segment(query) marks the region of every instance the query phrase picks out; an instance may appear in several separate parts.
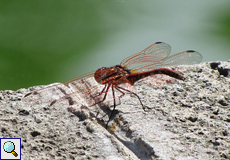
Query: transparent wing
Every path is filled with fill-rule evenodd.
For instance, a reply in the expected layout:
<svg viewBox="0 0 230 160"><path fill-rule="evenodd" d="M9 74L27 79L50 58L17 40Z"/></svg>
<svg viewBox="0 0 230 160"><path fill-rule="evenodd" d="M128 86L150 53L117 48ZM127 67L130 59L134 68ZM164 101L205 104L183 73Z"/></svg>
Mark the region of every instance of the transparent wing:
<svg viewBox="0 0 230 160"><path fill-rule="evenodd" d="M57 83L54 85L50 85L44 88L33 91L25 95L24 97L26 97L32 94L36 94L41 91L48 89L50 89L54 87L58 87L59 85L63 85L63 84L67 86L68 84L72 82L77 81L84 79L86 79L93 76L95 72L96 71L91 71L93 72L90 72L86 74L79 76L69 80L62 83Z"/></svg>
<svg viewBox="0 0 230 160"><path fill-rule="evenodd" d="M74 81L78 81L84 79L88 79L86 78L93 77L95 72L96 71L93 71L82 75L69 80L62 83L66 85Z"/></svg>
<svg viewBox="0 0 230 160"><path fill-rule="evenodd" d="M48 105L53 106L60 106L65 103L71 106L75 105L74 109L75 108L81 109L84 105L89 107L99 102L103 101L105 95L108 94L107 97L108 99L112 99L112 94L109 88L109 94L105 88L105 87L109 85L103 85L96 82L93 76L95 72L95 71L77 77L65 82L52 84L40 89L35 90L29 93L24 96L23 101L32 104L48 103ZM31 95L31 98L27 98L30 97Z"/></svg>
<svg viewBox="0 0 230 160"><path fill-rule="evenodd" d="M167 44L163 42L156 42L148 47L142 51L133 55L130 56L124 59L120 64L124 67L129 69L136 68L136 66L140 66L141 65L143 66L148 64L149 63L157 62L169 56L171 49L171 47Z"/></svg>
<svg viewBox="0 0 230 160"><path fill-rule="evenodd" d="M88 91L89 92L92 90L97 90L98 86L99 85L92 86L88 84L88 82L89 80L94 82L94 80L93 76L95 72L95 71L88 73L69 80L65 82L61 83L57 83L50 85L47 86L43 88L35 90L25 95L24 98L28 97L26 96L34 95L35 100L40 100L41 97L42 99L42 101L51 103L55 101L55 102L60 100L67 99L68 101L69 96L74 96L74 94L88 95Z"/></svg>
<svg viewBox="0 0 230 160"><path fill-rule="evenodd" d="M133 73L144 71L147 71L152 70L157 68L161 68L178 65L188 65L193 64L200 63L202 59L202 55L198 52L191 50L186 50L188 51L181 52L165 58L161 60L152 62L145 65L140 65L134 69L131 70L132 74Z"/></svg>

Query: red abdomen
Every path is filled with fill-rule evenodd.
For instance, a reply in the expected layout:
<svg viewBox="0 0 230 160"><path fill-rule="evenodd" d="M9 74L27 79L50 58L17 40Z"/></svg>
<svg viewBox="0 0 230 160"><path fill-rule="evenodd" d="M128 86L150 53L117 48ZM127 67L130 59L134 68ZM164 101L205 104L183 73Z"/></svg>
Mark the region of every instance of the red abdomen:
<svg viewBox="0 0 230 160"><path fill-rule="evenodd" d="M137 81L148 76L156 74L164 74L177 79L181 80L185 80L185 79L181 73L171 69L165 68L157 68L159 69L155 69L150 71L137 73L133 73L128 75L127 78L130 82L134 84Z"/></svg>

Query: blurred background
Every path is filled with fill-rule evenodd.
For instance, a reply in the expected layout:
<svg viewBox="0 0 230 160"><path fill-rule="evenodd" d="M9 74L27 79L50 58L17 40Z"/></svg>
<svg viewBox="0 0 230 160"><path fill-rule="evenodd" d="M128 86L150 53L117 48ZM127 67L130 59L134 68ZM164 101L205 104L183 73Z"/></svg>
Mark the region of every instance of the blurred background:
<svg viewBox="0 0 230 160"><path fill-rule="evenodd" d="M198 51L203 55L203 62L220 60L223 61L230 59L230 0L224 0L219 1L213 0L195 0L191 1L177 0L104 0L86 0L82 1L66 0L33 1L29 0L20 1L14 0L0 0L0 90L16 90L20 88L27 88L31 86L48 84L56 82L62 82L80 75L97 69L101 67L107 67L118 64L126 57L142 50L153 43L160 41L165 42L171 45L173 54L186 50L191 49Z"/></svg>

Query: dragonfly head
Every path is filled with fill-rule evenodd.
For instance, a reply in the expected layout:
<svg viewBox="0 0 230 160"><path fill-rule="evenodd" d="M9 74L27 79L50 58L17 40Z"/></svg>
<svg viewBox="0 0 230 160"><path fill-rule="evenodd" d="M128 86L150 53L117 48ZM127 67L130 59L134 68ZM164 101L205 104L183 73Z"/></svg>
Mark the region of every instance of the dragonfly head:
<svg viewBox="0 0 230 160"><path fill-rule="evenodd" d="M99 69L95 71L94 76L95 80L99 83L103 83L101 82L107 77L109 77L107 75L109 68L107 67L101 67L103 68L99 68Z"/></svg>

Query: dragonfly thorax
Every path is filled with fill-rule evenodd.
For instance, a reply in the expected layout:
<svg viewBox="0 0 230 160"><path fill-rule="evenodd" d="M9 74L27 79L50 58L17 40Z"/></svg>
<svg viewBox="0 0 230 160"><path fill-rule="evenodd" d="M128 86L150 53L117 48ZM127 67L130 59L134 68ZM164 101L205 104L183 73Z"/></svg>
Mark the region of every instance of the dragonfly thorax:
<svg viewBox="0 0 230 160"><path fill-rule="evenodd" d="M103 67L99 69L95 72L94 77L97 82L101 84L112 83L116 83L117 85L123 83L127 83L123 81L125 80L123 79L127 79L126 78L131 72L131 71L125 68L120 65L115 65L117 66L109 67Z"/></svg>

